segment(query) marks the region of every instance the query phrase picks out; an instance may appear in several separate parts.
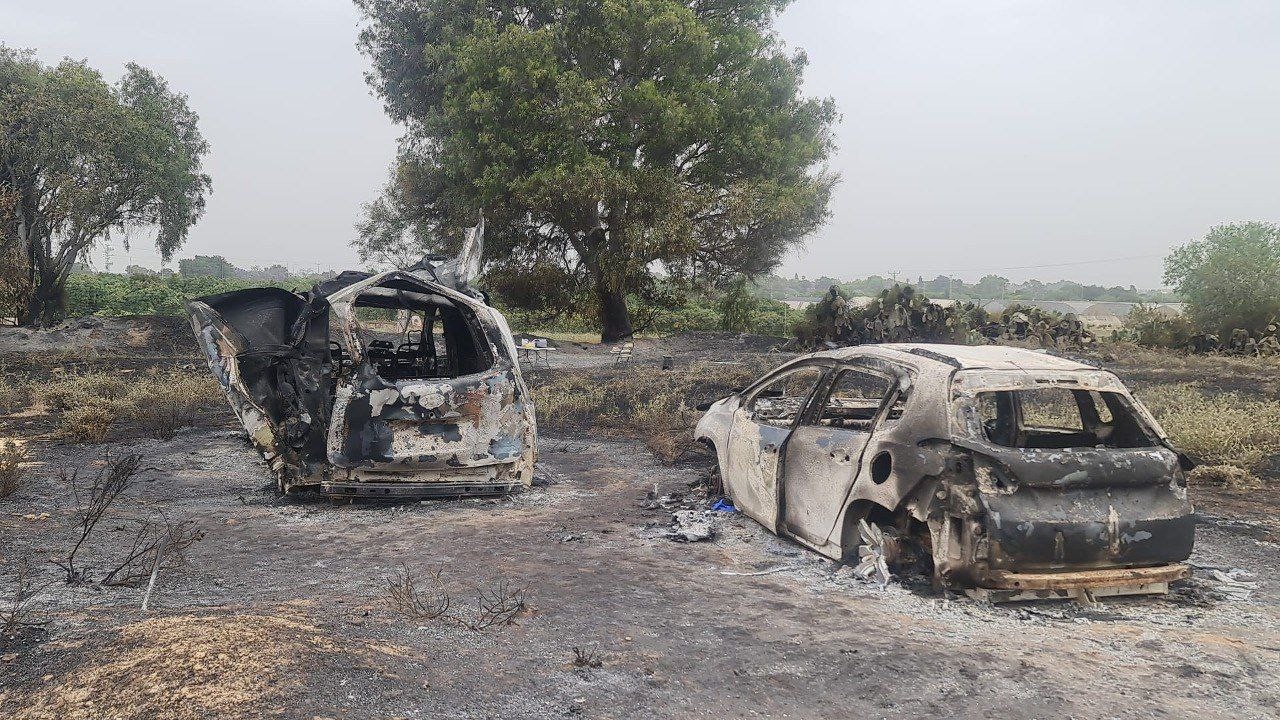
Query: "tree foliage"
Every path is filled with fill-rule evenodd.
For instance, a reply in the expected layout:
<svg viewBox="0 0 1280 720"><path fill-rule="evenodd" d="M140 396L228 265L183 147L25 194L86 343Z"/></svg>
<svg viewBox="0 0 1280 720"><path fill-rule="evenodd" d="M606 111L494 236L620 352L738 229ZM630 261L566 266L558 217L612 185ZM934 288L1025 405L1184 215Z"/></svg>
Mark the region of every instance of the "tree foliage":
<svg viewBox="0 0 1280 720"><path fill-rule="evenodd" d="M221 256L217 255L211 256L197 255L192 258L186 258L179 260L179 274L188 277L196 277L200 276L216 278L231 278L236 276L238 268Z"/></svg>
<svg viewBox="0 0 1280 720"><path fill-rule="evenodd" d="M1201 330L1226 334L1239 327L1257 334L1280 315L1280 226L1265 222L1244 222L1214 226L1202 240L1190 242L1176 249L1166 258L1164 278L1186 301L1189 315Z"/></svg>
<svg viewBox="0 0 1280 720"><path fill-rule="evenodd" d="M28 54L0 46L0 240L20 258L31 289L19 312L21 322L48 324L62 314L64 286L75 263L97 243L117 235L127 246L131 230L154 229L156 247L165 259L185 241L189 229L202 214L212 181L202 170L202 159L209 149L183 94L172 92L163 78L135 64L128 65L122 78L113 85L82 61L65 60L56 66L46 66Z"/></svg>
<svg viewBox="0 0 1280 720"><path fill-rule="evenodd" d="M626 296L640 294L661 275L682 281L716 283L739 274L756 275L772 269L794 243L823 223L835 177L821 168L832 149L833 101L802 98L799 91L806 58L785 48L772 29L774 17L790 0L356 0L367 21L359 43L374 65L369 77L393 120L406 125L398 167L383 198L371 205L358 243L365 258L395 257L406 244L442 251L482 210L486 216L488 253L506 278L526 271L551 284L547 289L596 304L607 341L631 332Z"/></svg>

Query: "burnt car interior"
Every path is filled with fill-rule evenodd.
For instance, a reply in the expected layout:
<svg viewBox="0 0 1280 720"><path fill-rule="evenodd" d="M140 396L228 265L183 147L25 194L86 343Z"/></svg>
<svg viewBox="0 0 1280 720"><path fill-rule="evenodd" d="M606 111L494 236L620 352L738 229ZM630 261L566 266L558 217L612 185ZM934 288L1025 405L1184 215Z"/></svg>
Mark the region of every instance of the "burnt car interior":
<svg viewBox="0 0 1280 720"><path fill-rule="evenodd" d="M853 369L841 370L822 409L817 424L825 426L862 431L869 431L884 399L892 389L892 383L885 377ZM890 410L888 419L897 419L901 417L904 400L901 396Z"/></svg>
<svg viewBox="0 0 1280 720"><path fill-rule="evenodd" d="M1137 448L1155 446L1156 441L1118 393L1058 387L984 392L978 395L980 414L987 439L992 443L1006 447L1030 449L1111 448Z"/></svg>
<svg viewBox="0 0 1280 720"><path fill-rule="evenodd" d="M757 392L749 402L747 409L753 421L782 428L790 428L825 372L825 367L815 366L805 366L797 369L776 379L766 387Z"/></svg>
<svg viewBox="0 0 1280 720"><path fill-rule="evenodd" d="M869 431L884 400L892 390L893 383L886 377L857 369L839 369L820 408L812 412L806 423L829 427L860 431ZM757 393L750 403L748 409L754 421L784 428L790 428L823 375L824 368L810 366L799 369L776 380ZM906 394L899 394L885 419L894 420L901 418L906 399Z"/></svg>
<svg viewBox="0 0 1280 720"><path fill-rule="evenodd" d="M388 339L388 333L378 333L362 328L357 332L368 360L380 377L390 381L416 379L451 379L481 372L492 367L494 360L473 317L444 295L424 291L422 287L401 279L392 279L381 285L369 288L360 294L352 305L357 309L370 308L409 313L404 335L392 335L395 339ZM328 343L334 362L344 367L352 366L352 354L336 334Z"/></svg>

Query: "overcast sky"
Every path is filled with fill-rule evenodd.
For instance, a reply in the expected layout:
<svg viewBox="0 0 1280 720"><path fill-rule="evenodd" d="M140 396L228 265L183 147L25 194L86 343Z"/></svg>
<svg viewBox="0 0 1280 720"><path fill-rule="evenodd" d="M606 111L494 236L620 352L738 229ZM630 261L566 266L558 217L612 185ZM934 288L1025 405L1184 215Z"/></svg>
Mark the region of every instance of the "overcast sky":
<svg viewBox="0 0 1280 720"><path fill-rule="evenodd" d="M1017 280L1031 277L1159 286L1161 258L1171 246L1199 236L1219 221L1280 218L1280 3L1273 0L1026 0L797 0L778 22L784 39L809 54L808 93L835 97L844 114L834 166L845 177L832 204L833 219L786 262L783 272L848 277L896 271L909 278L949 273L975 278L990 270ZM364 62L354 48L358 17L351 3L340 0L175 0L0 2L0 43L35 49L45 61L83 57L113 80L130 59L156 70L190 98L213 149L207 165L215 184L206 214L179 255L222 254L240 265L286 263L298 268L343 268L357 263L347 244L361 203L373 197L386 174L397 134L363 81ZM155 254L138 241L130 253L114 252L116 270L130 262L157 265Z"/></svg>

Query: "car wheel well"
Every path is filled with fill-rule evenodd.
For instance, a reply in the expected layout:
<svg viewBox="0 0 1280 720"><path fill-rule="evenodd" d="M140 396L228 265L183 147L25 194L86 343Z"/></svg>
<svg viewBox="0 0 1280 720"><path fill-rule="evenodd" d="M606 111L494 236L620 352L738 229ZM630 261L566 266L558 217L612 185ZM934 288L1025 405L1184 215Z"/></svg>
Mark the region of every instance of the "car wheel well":
<svg viewBox="0 0 1280 720"><path fill-rule="evenodd" d="M897 513L873 501L864 499L858 499L851 502L845 513L841 535L841 546L846 559L857 557L857 547L859 543L858 530L859 521L865 519L869 523L874 523L885 527L893 525Z"/></svg>

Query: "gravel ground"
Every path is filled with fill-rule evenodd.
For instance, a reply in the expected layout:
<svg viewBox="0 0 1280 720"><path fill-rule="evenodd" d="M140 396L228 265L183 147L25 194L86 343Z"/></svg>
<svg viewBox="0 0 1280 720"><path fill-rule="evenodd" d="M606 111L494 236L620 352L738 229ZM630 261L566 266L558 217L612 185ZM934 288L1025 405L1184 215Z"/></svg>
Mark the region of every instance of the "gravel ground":
<svg viewBox="0 0 1280 720"><path fill-rule="evenodd" d="M48 622L0 639L0 717L565 718L737 717L1178 718L1275 718L1280 710L1280 596L1274 526L1206 513L1193 558L1198 574L1166 597L1110 600L1093 609L1060 602L991 606L956 597L938 598L914 582L878 589L736 514L715 515L715 540L679 544L662 536L671 515L647 499L688 489L704 468L662 466L634 445L543 438L540 486L508 499L400 504L347 504L278 498L259 459L235 430L203 429L173 438L94 447L53 446L23 491L0 503L0 599L8 596L19 560L27 558L50 584L36 599L32 618ZM144 453L144 472L89 544L85 562L97 568L127 545L129 516L155 515L194 520L204 534L182 567L162 573L148 614L138 610L142 589L64 585L51 562L70 546L70 500L58 468L89 467L106 451ZM495 576L523 588L527 606L510 623L476 631L447 620L412 619L396 612L386 598L387 581L405 568L419 576L438 568L458 613L475 607L471 588ZM1214 569L1252 572L1257 587L1245 598L1211 576Z"/></svg>

